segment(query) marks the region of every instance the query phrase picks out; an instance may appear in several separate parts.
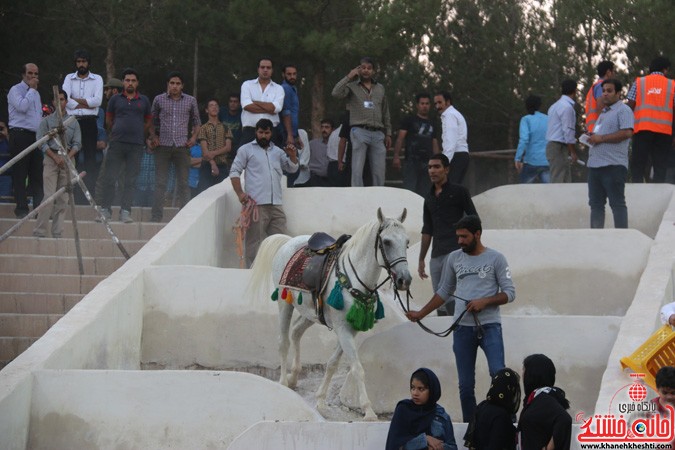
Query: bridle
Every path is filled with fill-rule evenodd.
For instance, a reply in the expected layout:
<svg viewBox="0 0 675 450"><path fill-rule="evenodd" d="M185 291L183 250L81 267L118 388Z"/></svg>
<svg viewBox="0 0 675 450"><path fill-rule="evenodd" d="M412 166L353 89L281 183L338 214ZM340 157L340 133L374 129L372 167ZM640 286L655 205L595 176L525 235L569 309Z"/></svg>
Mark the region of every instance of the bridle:
<svg viewBox="0 0 675 450"><path fill-rule="evenodd" d="M387 278L384 280L373 289L369 288L360 278L349 255L347 255L347 260L356 279L368 292L368 294L372 296L381 286L392 279L392 269L398 264L402 262L407 262L407 256L402 256L390 262L386 254L386 253L381 235L386 227L383 221L378 230L375 241L374 248L376 259L378 261L377 255L379 250L384 265L378 263L379 267L384 268L387 272ZM359 293L361 292L353 287L346 273L344 274L350 287L349 288L350 293L353 290ZM338 258L336 265L338 272L340 272L339 267L340 263Z"/></svg>
<svg viewBox="0 0 675 450"><path fill-rule="evenodd" d="M387 282L392 280L392 270L394 266L402 262L407 262L407 256L400 257L390 262L386 253L381 235L385 228L384 222L379 228L376 237L374 248L377 260L378 249L384 264L378 264L387 271L387 278L380 283L375 288L371 289L360 279L349 255L347 255L347 260L356 279L368 292L368 296L374 295L379 288ZM446 337L456 330L465 314L469 311L465 308L449 328L441 332L437 332L429 328L419 320L416 323L426 332L439 337ZM338 275L343 275L346 281L345 286L352 295L357 294L364 294L354 287L346 272L340 271L340 259L336 260L336 271ZM398 290L394 288L394 295L402 309L407 314L410 309L410 300L413 298L409 288L406 292L406 304L404 305ZM475 313L473 313L475 323L478 329L478 338L481 339L483 331L482 327ZM469 301L453 294L449 295L468 304Z"/></svg>

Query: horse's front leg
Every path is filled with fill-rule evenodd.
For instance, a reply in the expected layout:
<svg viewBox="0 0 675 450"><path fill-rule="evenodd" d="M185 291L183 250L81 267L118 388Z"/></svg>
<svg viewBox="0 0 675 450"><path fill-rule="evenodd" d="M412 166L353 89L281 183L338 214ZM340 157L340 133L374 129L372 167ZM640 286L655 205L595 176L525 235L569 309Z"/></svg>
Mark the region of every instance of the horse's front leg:
<svg viewBox="0 0 675 450"><path fill-rule="evenodd" d="M296 387L299 374L302 367L300 357L300 342L304 333L314 322L301 316L298 316L293 326L291 334L291 341L294 352L294 360L287 386L293 389Z"/></svg>
<svg viewBox="0 0 675 450"><path fill-rule="evenodd" d="M289 331L292 315L294 310L292 306L281 300L278 301L279 311L279 327L280 331L279 344L279 353L281 362L280 365L280 376L279 383L288 387L287 358L290 345L289 335Z"/></svg>
<svg viewBox="0 0 675 450"><path fill-rule="evenodd" d="M343 352L341 345L338 343L334 352L327 363L324 377L320 386L316 393L317 403L317 410L321 411L325 406L325 400L330 382L337 368Z"/></svg>
<svg viewBox="0 0 675 450"><path fill-rule="evenodd" d="M359 359L353 332L351 328L347 329L348 325L336 329L340 345L345 354L348 359L350 366L350 371L355 378L358 391L360 405L363 412L365 421L373 421L377 420L377 416L372 408L372 405L368 397L365 386L365 373Z"/></svg>

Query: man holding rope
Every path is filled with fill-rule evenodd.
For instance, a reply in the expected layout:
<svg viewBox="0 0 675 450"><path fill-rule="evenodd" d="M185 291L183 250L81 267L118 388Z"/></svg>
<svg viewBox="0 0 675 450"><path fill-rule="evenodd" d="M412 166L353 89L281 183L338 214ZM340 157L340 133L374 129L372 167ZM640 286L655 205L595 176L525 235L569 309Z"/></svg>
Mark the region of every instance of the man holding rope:
<svg viewBox="0 0 675 450"><path fill-rule="evenodd" d="M273 127L272 121L268 119L261 119L256 123L255 130L256 137L254 141L240 147L230 170L230 177L233 188L243 206L253 201L257 208L258 220L252 220L246 234L246 246L245 253L247 266L250 266L254 259L261 241L268 236L279 233L286 234L286 218L282 206L282 189L281 184L282 170L288 173L295 173L298 169L297 151L293 145L287 145L283 150L271 143ZM242 188L240 177L245 169L246 193Z"/></svg>
<svg viewBox="0 0 675 450"><path fill-rule="evenodd" d="M505 367L503 338L501 327L500 306L515 300L515 288L506 258L495 250L486 247L481 243L482 225L478 216L470 215L464 217L455 225L458 242L461 249L453 252L447 257L438 289L429 302L419 311L409 311L406 315L412 322L417 322L452 298L465 302L466 308L456 307L454 315L459 326L454 330L453 347L458 375L460 399L464 422L468 422L472 419L476 405L475 392L475 364L478 347L482 348L487 359L490 376Z"/></svg>

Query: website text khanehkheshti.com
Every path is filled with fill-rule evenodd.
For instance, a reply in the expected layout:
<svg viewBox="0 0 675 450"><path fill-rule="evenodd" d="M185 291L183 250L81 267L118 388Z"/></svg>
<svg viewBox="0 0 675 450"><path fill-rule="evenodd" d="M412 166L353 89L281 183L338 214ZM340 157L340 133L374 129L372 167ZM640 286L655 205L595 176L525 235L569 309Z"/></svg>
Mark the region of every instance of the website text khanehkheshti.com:
<svg viewBox="0 0 675 450"><path fill-rule="evenodd" d="M595 443L591 444L588 444L580 444L580 449L668 449L672 448L670 443Z"/></svg>

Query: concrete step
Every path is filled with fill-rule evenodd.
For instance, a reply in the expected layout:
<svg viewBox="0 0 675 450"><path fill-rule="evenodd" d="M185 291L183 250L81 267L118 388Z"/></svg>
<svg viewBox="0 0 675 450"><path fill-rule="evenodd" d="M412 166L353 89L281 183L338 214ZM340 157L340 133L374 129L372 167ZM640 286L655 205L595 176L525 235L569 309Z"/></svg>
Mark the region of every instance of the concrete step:
<svg viewBox="0 0 675 450"><path fill-rule="evenodd" d="M0 274L0 285L4 292L56 293L71 294L85 294L89 292L101 281L107 276L83 275L61 275L39 274L27 273L29 274Z"/></svg>
<svg viewBox="0 0 675 450"><path fill-rule="evenodd" d="M37 293L28 292L0 292L0 314L4 313L9 314L65 314L83 298L84 294Z"/></svg>
<svg viewBox="0 0 675 450"><path fill-rule="evenodd" d="M127 224L125 223L111 222L111 227L113 231L121 241L134 240L149 240L159 231L164 227L165 223L136 222ZM103 224L92 221L78 221L78 228L80 239L109 239L109 235ZM32 237L36 222L30 219L12 234L15 236ZM5 232L17 223L18 219L4 218L0 218L0 234ZM73 238L74 234L73 226L71 222L65 222L62 238ZM50 236L49 230L47 233Z"/></svg>
<svg viewBox="0 0 675 450"><path fill-rule="evenodd" d="M52 256L46 255L4 254L0 254L0 273L33 273L56 274L79 275L79 269L77 257ZM119 251L120 256L116 257L83 257L83 267L86 275L109 275L123 265L126 260Z"/></svg>
<svg viewBox="0 0 675 450"><path fill-rule="evenodd" d="M0 370L3 366L1 362L5 361L8 363L32 345L37 339L33 337L0 337Z"/></svg>
<svg viewBox="0 0 675 450"><path fill-rule="evenodd" d="M70 257L77 256L74 240L66 238L57 239L13 236L0 243L0 253L5 254L21 254L48 255L64 257ZM110 239L81 239L80 243L83 256L94 257L100 257L123 256L116 244ZM123 245L129 254L133 256L148 241L144 240L123 240Z"/></svg>
<svg viewBox="0 0 675 450"><path fill-rule="evenodd" d="M20 337L39 338L64 315L60 314L8 314L0 314L0 336L5 337Z"/></svg>
<svg viewBox="0 0 675 450"><path fill-rule="evenodd" d="M97 214L90 205L75 205L77 221L93 221L97 216ZM131 216L136 221L151 222L151 208L147 207L141 208L137 207L133 207L131 211ZM0 217L5 218L15 218L14 211L15 207L15 203L0 203ZM172 219L180 209L172 207L165 207L163 211L163 217L162 222L166 223ZM112 208L114 220L118 218L120 208L116 206ZM66 221L70 222L70 207L66 207Z"/></svg>

